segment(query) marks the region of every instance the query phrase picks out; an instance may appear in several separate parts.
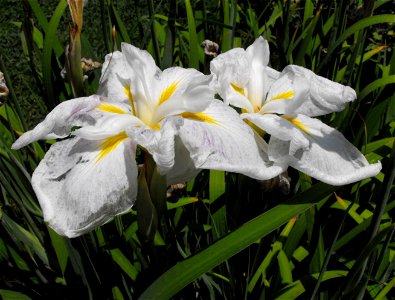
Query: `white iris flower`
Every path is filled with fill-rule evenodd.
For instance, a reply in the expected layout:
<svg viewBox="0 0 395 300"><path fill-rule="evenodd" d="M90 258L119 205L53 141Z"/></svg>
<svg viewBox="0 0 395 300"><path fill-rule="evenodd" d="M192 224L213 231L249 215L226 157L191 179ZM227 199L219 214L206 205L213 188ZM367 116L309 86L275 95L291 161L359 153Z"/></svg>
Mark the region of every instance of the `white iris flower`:
<svg viewBox="0 0 395 300"><path fill-rule="evenodd" d="M115 52L106 56L98 95L66 101L57 106L45 119L32 130L25 133L12 145L15 150L40 139L73 137L53 144L32 175L32 184L42 207L45 220L60 234L70 237L78 236L108 221L114 216L130 209L136 200L138 170L135 159L137 144L153 157L161 174L166 176L168 185L192 179L201 169L213 169L238 172L257 179L269 179L284 171L284 166L273 166L257 145L253 131L242 121L234 110L220 101L214 99L214 92L209 86L212 76L206 76L195 70L176 67L160 71L149 53L124 43L121 52Z"/></svg>
<svg viewBox="0 0 395 300"><path fill-rule="evenodd" d="M334 185L343 185L376 175L381 169L381 163L369 164L363 155L337 130L312 117L340 111L345 107L346 103L355 100L356 95L353 89L316 75L310 70L294 65L287 66L281 73L269 67L269 47L267 41L260 37L250 46L246 50L237 47L220 55L211 62L211 70L214 75L214 85L217 91L226 103L242 109L241 117L254 127L271 135L268 147L269 159L280 165L286 164L326 183Z"/></svg>

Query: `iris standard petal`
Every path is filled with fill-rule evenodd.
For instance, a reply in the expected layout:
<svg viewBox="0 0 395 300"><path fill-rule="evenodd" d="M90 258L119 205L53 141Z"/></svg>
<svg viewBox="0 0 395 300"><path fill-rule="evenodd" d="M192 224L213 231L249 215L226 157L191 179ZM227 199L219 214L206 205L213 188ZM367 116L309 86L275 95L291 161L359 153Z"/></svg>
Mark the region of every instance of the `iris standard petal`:
<svg viewBox="0 0 395 300"><path fill-rule="evenodd" d="M254 42L254 43L247 48L246 51L250 65L251 66L258 65L263 66L267 66L269 63L270 55L270 51L268 42L264 38L260 36Z"/></svg>
<svg viewBox="0 0 395 300"><path fill-rule="evenodd" d="M161 71L156 65L154 60L150 54L146 51L135 47L131 45L126 43L122 43L122 52L127 62L132 69L136 76L138 77L144 91L145 100L151 105L149 106L154 106L155 102L154 96L152 91L156 90L155 81L154 79L160 75Z"/></svg>
<svg viewBox="0 0 395 300"><path fill-rule="evenodd" d="M249 46L246 50L246 54L248 58L250 71L249 79L247 87L248 91L248 98L252 104L254 109L253 112L258 112L262 107L265 100L266 95L274 79L278 76L279 72L272 69L267 66L269 62L270 54L269 46L267 41L261 37L260 37L255 40L253 44Z"/></svg>
<svg viewBox="0 0 395 300"><path fill-rule="evenodd" d="M100 85L97 93L102 96L106 97L108 102L112 102L129 103L129 101L131 96L130 91L130 84L133 79L134 73L125 59L124 54L118 51L108 54L105 58L105 62L103 63L101 79L100 80Z"/></svg>
<svg viewBox="0 0 395 300"><path fill-rule="evenodd" d="M309 116L318 116L343 110L347 103L356 99L355 91L351 88L340 84L315 74L311 71L302 67L293 65L289 65L283 70L278 79L274 81L268 93L264 107L262 108L262 112L268 113L289 114L303 114Z"/></svg>
<svg viewBox="0 0 395 300"><path fill-rule="evenodd" d="M58 233L70 237L75 237L91 230L96 227L105 223L115 216L128 210L134 203L137 192L137 168L135 160L135 146L125 134L112 138L112 140L92 141L74 138L59 142L52 146L34 172L32 178L32 185L41 205L46 222Z"/></svg>
<svg viewBox="0 0 395 300"><path fill-rule="evenodd" d="M19 149L33 142L44 139L64 138L69 135L72 127L85 125L96 122L88 113L101 104L99 96L95 95L92 96L79 98L62 102L51 111L41 123L40 123L33 129L24 133L22 136L18 138L12 146L12 149Z"/></svg>
<svg viewBox="0 0 395 300"><path fill-rule="evenodd" d="M328 126L317 119L310 118L303 115L299 115L291 121L294 128L301 127L305 128L301 132L309 142L309 146L293 153L290 153L290 141L285 141L272 134L269 144L269 158L277 162L287 164L323 182L333 185L342 185L358 181L378 174L381 169L381 163L369 164L361 152L355 147L337 130Z"/></svg>
<svg viewBox="0 0 395 300"><path fill-rule="evenodd" d="M213 81L213 86L218 94L224 99L224 102L251 112L253 111L253 107L247 97L247 92L246 87L250 77L250 65L245 50L240 48L236 48L221 54L211 61L210 66L210 70L214 76Z"/></svg>

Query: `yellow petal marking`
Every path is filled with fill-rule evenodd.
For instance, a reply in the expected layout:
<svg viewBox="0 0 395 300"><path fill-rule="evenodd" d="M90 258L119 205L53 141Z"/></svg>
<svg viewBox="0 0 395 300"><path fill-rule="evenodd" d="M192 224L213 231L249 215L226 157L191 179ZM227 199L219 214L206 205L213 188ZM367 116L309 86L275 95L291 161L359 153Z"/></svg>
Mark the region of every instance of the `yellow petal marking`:
<svg viewBox="0 0 395 300"><path fill-rule="evenodd" d="M247 119L243 119L244 122L248 125L261 137L263 137L265 135L265 131L259 127L254 124L254 123Z"/></svg>
<svg viewBox="0 0 395 300"><path fill-rule="evenodd" d="M179 114L183 117L189 119L191 119L204 122L213 124L218 125L218 124L215 119L214 119L203 113L195 113L189 112L185 112L181 114Z"/></svg>
<svg viewBox="0 0 395 300"><path fill-rule="evenodd" d="M282 116L282 117L290 122L295 126L307 134L310 135L309 131L307 126L306 126L300 121L295 118L287 116Z"/></svg>
<svg viewBox="0 0 395 300"><path fill-rule="evenodd" d="M126 114L127 112L118 107L107 103L102 103L104 104L99 105L98 109L104 111L112 113L121 114Z"/></svg>
<svg viewBox="0 0 395 300"><path fill-rule="evenodd" d="M278 94L273 97L271 97L270 101L274 100L287 99L287 100L293 98L294 96L294 91L292 90L288 90L290 91L286 91Z"/></svg>
<svg viewBox="0 0 395 300"><path fill-rule="evenodd" d="M173 83L166 87L165 90L163 90L160 96L159 103L159 105L163 103L169 99L173 94L178 86L179 82L173 82Z"/></svg>
<svg viewBox="0 0 395 300"><path fill-rule="evenodd" d="M128 137L125 132L122 132L114 136L108 138L103 141L100 146L101 150L97 157L96 162L98 162L111 152L116 149L117 146L123 141L128 138Z"/></svg>
<svg viewBox="0 0 395 300"><path fill-rule="evenodd" d="M233 83L230 83L230 86L238 93L244 96L246 96L244 90L244 88L240 87Z"/></svg>
<svg viewBox="0 0 395 300"><path fill-rule="evenodd" d="M134 102L133 96L132 92L130 88L130 84L125 84L124 87L124 93L128 99L131 106L133 115L136 116L137 116L135 107Z"/></svg>
<svg viewBox="0 0 395 300"><path fill-rule="evenodd" d="M160 130L161 128L160 124L156 124L148 126L153 130Z"/></svg>

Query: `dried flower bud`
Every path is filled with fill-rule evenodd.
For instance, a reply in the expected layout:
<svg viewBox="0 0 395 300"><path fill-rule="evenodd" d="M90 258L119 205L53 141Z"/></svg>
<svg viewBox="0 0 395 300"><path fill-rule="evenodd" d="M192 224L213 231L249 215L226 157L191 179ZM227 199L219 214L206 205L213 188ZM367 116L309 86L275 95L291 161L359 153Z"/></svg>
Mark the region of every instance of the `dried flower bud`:
<svg viewBox="0 0 395 300"><path fill-rule="evenodd" d="M209 40L204 40L201 45L204 49L205 54L209 56L216 57L218 54L219 46L218 44L214 42Z"/></svg>
<svg viewBox="0 0 395 300"><path fill-rule="evenodd" d="M8 96L9 92L7 85L6 87L5 77L4 79L4 75L0 70L0 97L4 97Z"/></svg>

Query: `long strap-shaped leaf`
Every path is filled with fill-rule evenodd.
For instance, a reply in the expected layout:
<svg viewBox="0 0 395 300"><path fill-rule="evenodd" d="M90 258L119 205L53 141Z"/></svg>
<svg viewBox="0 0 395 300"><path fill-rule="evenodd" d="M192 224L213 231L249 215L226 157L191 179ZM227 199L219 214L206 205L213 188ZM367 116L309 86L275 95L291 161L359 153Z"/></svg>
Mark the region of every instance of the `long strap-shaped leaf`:
<svg viewBox="0 0 395 300"><path fill-rule="evenodd" d="M336 41L331 44L328 50L328 53L320 64L318 70L322 68L324 64L326 64L331 55L337 47L347 39L350 35L354 34L363 29L370 26L378 24L387 23L395 23L395 15L387 14L382 15L377 15L368 17L361 20L357 22L345 30L339 37Z"/></svg>
<svg viewBox="0 0 395 300"><path fill-rule="evenodd" d="M298 195L291 200L279 205L246 223L233 232L222 238L197 254L177 264L161 276L141 295L140 299L168 299L174 295L184 287L203 274L239 252L261 238L283 225L293 217L311 207L320 200L334 192L338 188L320 183Z"/></svg>

